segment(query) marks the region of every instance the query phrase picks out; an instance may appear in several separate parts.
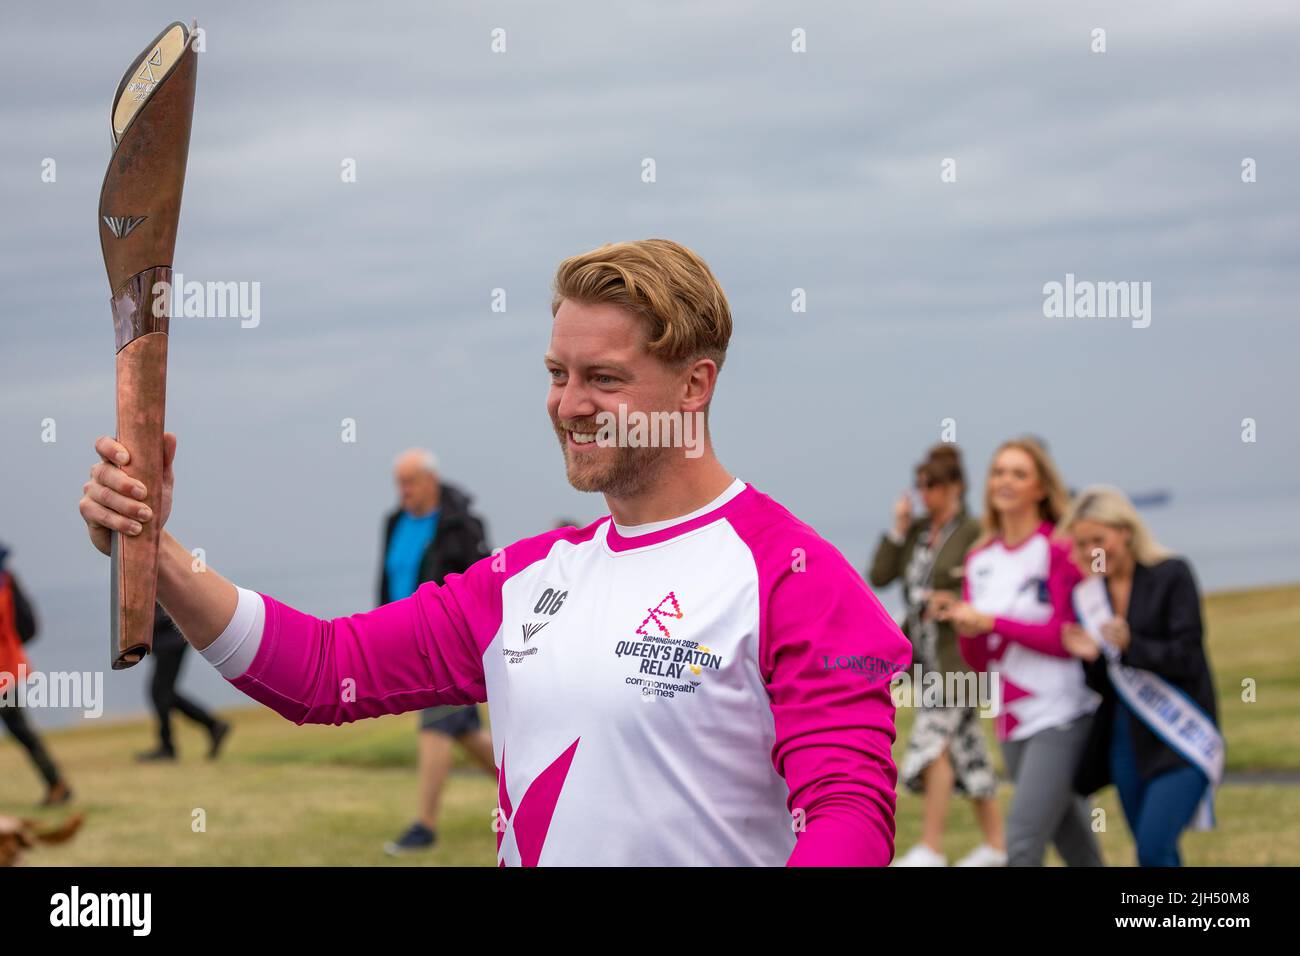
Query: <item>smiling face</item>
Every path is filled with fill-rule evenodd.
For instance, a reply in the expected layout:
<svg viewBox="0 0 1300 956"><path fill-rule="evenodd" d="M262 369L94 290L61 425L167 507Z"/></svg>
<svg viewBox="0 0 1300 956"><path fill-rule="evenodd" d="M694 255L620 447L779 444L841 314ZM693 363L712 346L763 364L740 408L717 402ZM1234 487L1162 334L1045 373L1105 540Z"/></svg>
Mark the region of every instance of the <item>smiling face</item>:
<svg viewBox="0 0 1300 956"><path fill-rule="evenodd" d="M1021 513L1026 510L1037 509L1039 504L1047 495L1040 479L1035 461L1029 453L1018 447L1008 447L1001 450L994 458L988 478L987 500L990 506L1004 516Z"/></svg>
<svg viewBox="0 0 1300 956"><path fill-rule="evenodd" d="M620 404L629 412L692 411L704 407L692 385L692 365L676 370L648 352L645 323L620 307L608 303L586 304L565 298L556 313L545 363L551 380L546 406L564 455L568 480L577 490L602 492L618 498L631 497L653 484L675 459L684 457L681 447L603 447L595 441L600 426L596 417L603 412L618 417Z"/></svg>
<svg viewBox="0 0 1300 956"><path fill-rule="evenodd" d="M1131 543L1132 533L1129 529L1116 527L1093 520L1082 519L1075 522L1070 528L1073 544L1073 559L1080 570L1086 573L1105 573L1130 566L1132 562Z"/></svg>

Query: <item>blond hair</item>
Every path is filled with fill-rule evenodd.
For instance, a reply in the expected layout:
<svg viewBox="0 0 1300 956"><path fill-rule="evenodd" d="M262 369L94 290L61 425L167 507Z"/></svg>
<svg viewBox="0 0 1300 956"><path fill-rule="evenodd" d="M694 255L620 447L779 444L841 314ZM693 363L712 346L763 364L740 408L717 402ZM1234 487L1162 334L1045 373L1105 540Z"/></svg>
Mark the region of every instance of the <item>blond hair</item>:
<svg viewBox="0 0 1300 956"><path fill-rule="evenodd" d="M1172 556L1172 552L1157 542L1128 497L1118 489L1103 485L1094 485L1081 492L1060 522L1059 531L1067 532L1080 521L1093 521L1112 528L1130 531L1130 548L1137 562L1144 565L1153 565Z"/></svg>
<svg viewBox="0 0 1300 956"><path fill-rule="evenodd" d="M721 369L732 330L732 318L726 296L706 263L691 250L667 239L647 239L606 245L563 260L556 271L552 309L553 317L565 298L586 304L613 303L648 324L648 350L665 363L677 365L700 358L710 359Z"/></svg>
<svg viewBox="0 0 1300 956"><path fill-rule="evenodd" d="M1029 455L1034 462L1038 480L1045 496L1039 503L1039 519L1056 525L1069 506L1070 495L1053 460L1039 442L1031 438L1023 437L1006 441L997 448L990 462L989 476L999 455L1007 449L1018 449ZM1000 514L993 506L991 482L986 480L984 499L984 510L981 521L983 532L976 547L1002 535Z"/></svg>

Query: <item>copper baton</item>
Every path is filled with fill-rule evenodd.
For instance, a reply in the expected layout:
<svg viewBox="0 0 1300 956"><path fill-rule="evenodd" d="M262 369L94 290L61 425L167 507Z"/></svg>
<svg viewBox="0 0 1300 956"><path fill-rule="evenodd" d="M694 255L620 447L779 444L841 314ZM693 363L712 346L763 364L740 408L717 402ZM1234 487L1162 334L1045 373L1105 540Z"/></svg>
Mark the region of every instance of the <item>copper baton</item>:
<svg viewBox="0 0 1300 956"><path fill-rule="evenodd" d="M115 331L117 438L131 454L126 472L146 485L146 504L157 517L161 504L168 331L172 299L171 270L188 153L196 81L196 31L177 21L166 28L137 56L120 81L112 106L112 152L99 200L100 237L110 288ZM114 670L133 666L151 651L161 528L151 520L137 536L111 535L111 659Z"/></svg>

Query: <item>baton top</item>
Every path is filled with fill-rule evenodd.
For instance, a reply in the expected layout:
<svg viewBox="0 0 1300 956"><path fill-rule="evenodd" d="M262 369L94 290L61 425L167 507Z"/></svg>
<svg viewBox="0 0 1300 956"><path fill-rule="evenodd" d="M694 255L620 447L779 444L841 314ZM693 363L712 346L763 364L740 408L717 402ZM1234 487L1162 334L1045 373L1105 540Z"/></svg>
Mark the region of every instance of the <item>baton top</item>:
<svg viewBox="0 0 1300 956"><path fill-rule="evenodd" d="M112 108L112 129L114 146L118 143L126 128L157 87L179 61L189 40L190 32L184 23L177 21L165 28L135 59L125 72L114 97Z"/></svg>
<svg viewBox="0 0 1300 956"><path fill-rule="evenodd" d="M117 88L112 109L113 150L100 194L99 232L112 295L117 297L131 279L150 269L171 268L189 144L197 67L197 29L176 21L167 27L132 61Z"/></svg>

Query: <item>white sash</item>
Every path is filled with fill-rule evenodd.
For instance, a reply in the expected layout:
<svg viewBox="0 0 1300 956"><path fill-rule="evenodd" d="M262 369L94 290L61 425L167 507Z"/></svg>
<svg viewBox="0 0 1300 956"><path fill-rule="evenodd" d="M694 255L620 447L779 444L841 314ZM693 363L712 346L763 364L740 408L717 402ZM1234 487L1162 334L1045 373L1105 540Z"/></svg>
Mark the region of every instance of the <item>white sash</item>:
<svg viewBox="0 0 1300 956"><path fill-rule="evenodd" d="M1214 827L1213 795L1223 776L1225 745L1219 730L1209 716L1182 691L1154 673L1123 664L1120 659L1121 652L1101 636L1100 626L1114 617L1104 577L1092 574L1074 588L1072 597L1076 615L1083 627L1099 646L1105 658L1111 683L1127 707L1143 721L1162 741L1203 772L1209 780L1209 785L1192 821L1192 829L1205 830Z"/></svg>

